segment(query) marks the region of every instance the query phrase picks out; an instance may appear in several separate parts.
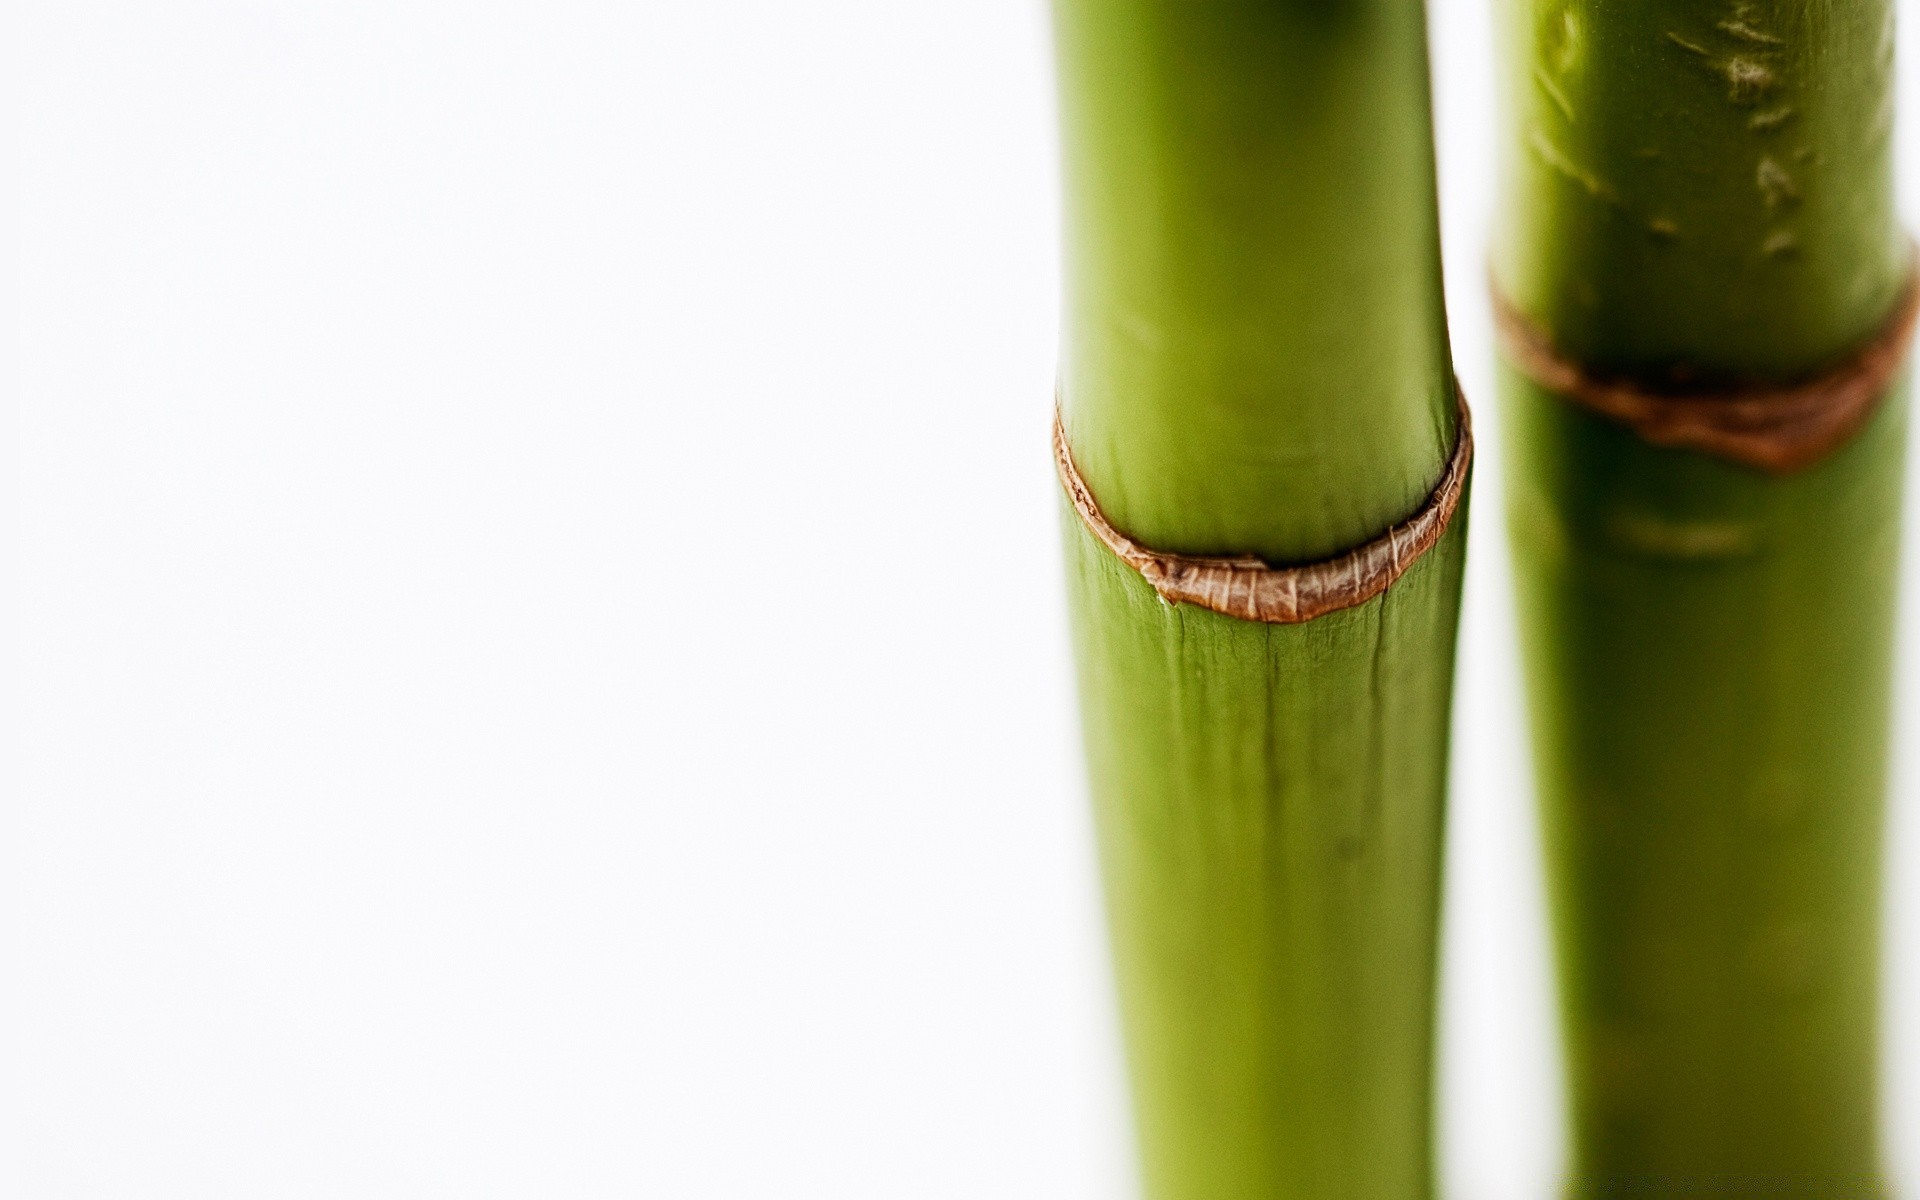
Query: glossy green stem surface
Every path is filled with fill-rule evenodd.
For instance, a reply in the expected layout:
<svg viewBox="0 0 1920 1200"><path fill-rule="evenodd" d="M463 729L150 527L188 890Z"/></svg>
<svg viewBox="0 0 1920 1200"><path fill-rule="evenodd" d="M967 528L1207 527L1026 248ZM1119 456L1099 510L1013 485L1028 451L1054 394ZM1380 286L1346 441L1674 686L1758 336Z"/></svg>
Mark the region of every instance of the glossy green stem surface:
<svg viewBox="0 0 1920 1200"><path fill-rule="evenodd" d="M1068 513L1069 571L1086 743L1147 1194L1157 1200L1421 1200L1431 1194L1431 1064L1440 856L1453 644L1464 544L1460 522L1381 599L1300 625L1263 625L1162 603L1140 576L1114 558Z"/></svg>
<svg viewBox="0 0 1920 1200"><path fill-rule="evenodd" d="M1569 1195L1664 1200L1710 1196L1845 1200L1879 1195L1877 1011L1883 803L1905 406L1898 388L1863 432L1823 462L1783 477L1647 442L1508 371L1503 387L1510 432L1508 493L1561 978L1574 1140ZM1802 378L1845 355L1885 322L1908 269L1890 189L1891 5L1885 1L1505 0L1509 129L1504 236L1496 250L1496 283L1571 359L1658 383Z"/></svg>
<svg viewBox="0 0 1920 1200"><path fill-rule="evenodd" d="M1196 554L1252 553L1277 563L1325 558L1373 538L1425 501L1453 444L1455 411L1440 281L1423 10L1419 0L1055 0L1067 222L1062 374L1063 413L1077 465L1115 526L1155 549Z"/></svg>
<svg viewBox="0 0 1920 1200"><path fill-rule="evenodd" d="M1464 507L1445 537L1381 598L1298 626L1250 623L1164 602L1066 513L1069 581L1087 751L1147 1195L1154 1200L1423 1200L1431 1194L1431 1063L1440 850L1453 648L1464 541ZM1277 564L1325 558L1372 539L1425 503L1456 440L1457 424L1440 290L1422 5L1416 0L1056 0L1066 187L1067 283L1061 398L1071 452L1110 521L1159 550L1257 555Z"/></svg>

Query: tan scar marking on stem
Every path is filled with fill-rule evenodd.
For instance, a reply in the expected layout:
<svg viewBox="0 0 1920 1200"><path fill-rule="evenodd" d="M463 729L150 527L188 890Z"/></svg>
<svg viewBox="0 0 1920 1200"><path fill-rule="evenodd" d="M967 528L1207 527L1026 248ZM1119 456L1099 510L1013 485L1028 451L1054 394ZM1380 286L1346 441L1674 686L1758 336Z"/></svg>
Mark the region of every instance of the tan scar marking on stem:
<svg viewBox="0 0 1920 1200"><path fill-rule="evenodd" d="M1704 47L1686 39L1677 33L1669 31L1665 35L1668 40L1684 50L1704 58L1711 58L1711 52Z"/></svg>
<svg viewBox="0 0 1920 1200"><path fill-rule="evenodd" d="M1637 556L1682 561L1708 561L1744 558L1756 552L1760 545L1759 531L1753 525L1703 520L1678 520L1648 512L1616 511L1605 520L1604 529L1608 539L1617 548Z"/></svg>
<svg viewBox="0 0 1920 1200"><path fill-rule="evenodd" d="M1754 114L1748 121L1748 128L1758 132L1770 132L1785 124L1794 114L1794 110L1789 106Z"/></svg>
<svg viewBox="0 0 1920 1200"><path fill-rule="evenodd" d="M1751 59L1736 57L1727 60L1723 69L1730 88L1730 99L1737 104L1756 104L1774 85L1776 81L1774 74L1767 66Z"/></svg>
<svg viewBox="0 0 1920 1200"><path fill-rule="evenodd" d="M1538 130L1533 130L1529 139L1529 147L1543 163L1579 186L1596 199L1612 205L1620 205L1618 193L1606 182L1576 163Z"/></svg>
<svg viewBox="0 0 1920 1200"><path fill-rule="evenodd" d="M1549 74L1542 68L1536 66L1534 73L1535 82L1566 118L1570 123L1574 118L1574 111L1568 98Z"/></svg>
<svg viewBox="0 0 1920 1200"><path fill-rule="evenodd" d="M1664 239L1671 239L1678 236L1679 227L1673 220L1663 217L1651 218L1647 223L1648 230L1657 237Z"/></svg>
<svg viewBox="0 0 1920 1200"><path fill-rule="evenodd" d="M1560 13L1561 19L1555 45L1549 53L1555 71L1561 75L1571 70L1579 58L1580 28L1571 8L1563 8Z"/></svg>
<svg viewBox="0 0 1920 1200"><path fill-rule="evenodd" d="M1756 171L1756 186L1770 209L1797 204L1801 198L1799 188L1790 174L1770 157L1763 156L1759 161Z"/></svg>
<svg viewBox="0 0 1920 1200"><path fill-rule="evenodd" d="M1798 240L1792 232L1787 230L1776 230L1768 235L1761 245L1761 252L1769 258L1784 258L1796 255L1799 249Z"/></svg>
<svg viewBox="0 0 1920 1200"><path fill-rule="evenodd" d="M1770 46L1780 46L1785 44L1784 40L1754 28L1740 20L1720 22L1717 27L1724 32L1734 37L1754 44Z"/></svg>

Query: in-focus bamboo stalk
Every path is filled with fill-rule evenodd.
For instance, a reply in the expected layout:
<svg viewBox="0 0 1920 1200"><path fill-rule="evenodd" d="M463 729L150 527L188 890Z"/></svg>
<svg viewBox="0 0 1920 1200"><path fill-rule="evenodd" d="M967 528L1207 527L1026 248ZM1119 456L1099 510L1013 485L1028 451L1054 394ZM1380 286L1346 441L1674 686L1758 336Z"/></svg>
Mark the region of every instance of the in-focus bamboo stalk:
<svg viewBox="0 0 1920 1200"><path fill-rule="evenodd" d="M1298 624L1264 624L1164 601L1067 509L1066 542L1087 751L1147 1192L1155 1200L1418 1200L1430 1194L1430 1091L1437 900L1452 661L1465 525L1463 516L1381 597ZM1255 556L1279 565L1326 559L1369 541L1421 508L1439 480L1460 433L1442 308L1422 3L1410 0L1055 0L1066 190L1067 291L1060 401L1068 445L1090 491L1120 533L1158 551Z"/></svg>
<svg viewBox="0 0 1920 1200"><path fill-rule="evenodd" d="M1879 1195L1876 1059L1882 808L1905 400L1896 386L1861 431L1812 465L1778 475L1688 449L1663 449L1510 369L1505 376L1510 511L1556 927L1573 1121L1572 1197L1758 1196L1840 1200ZM1895 310L1911 264L1893 212L1891 161L1891 0L1504 0L1509 124L1505 223L1496 247L1496 288L1568 361L1661 388L1790 381L1821 372L1873 338Z"/></svg>

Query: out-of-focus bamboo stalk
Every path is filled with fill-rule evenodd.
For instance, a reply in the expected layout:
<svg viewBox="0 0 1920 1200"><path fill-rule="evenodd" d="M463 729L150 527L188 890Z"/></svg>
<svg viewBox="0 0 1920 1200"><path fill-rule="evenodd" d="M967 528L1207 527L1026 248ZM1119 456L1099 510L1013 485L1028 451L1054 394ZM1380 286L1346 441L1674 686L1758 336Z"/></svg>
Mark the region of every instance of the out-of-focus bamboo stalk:
<svg viewBox="0 0 1920 1200"><path fill-rule="evenodd" d="M1511 370L1505 377L1510 510L1560 964L1573 1122L1572 1196L1668 1200L1714 1195L1839 1200L1878 1195L1876 1029L1882 810L1905 402L1897 386L1861 431L1812 465L1778 475L1693 450L1661 448ZM1873 339L1897 307L1911 263L1891 202L1891 0L1504 0L1508 134L1503 234L1496 247L1496 287L1568 361L1660 388L1788 382L1819 373Z"/></svg>

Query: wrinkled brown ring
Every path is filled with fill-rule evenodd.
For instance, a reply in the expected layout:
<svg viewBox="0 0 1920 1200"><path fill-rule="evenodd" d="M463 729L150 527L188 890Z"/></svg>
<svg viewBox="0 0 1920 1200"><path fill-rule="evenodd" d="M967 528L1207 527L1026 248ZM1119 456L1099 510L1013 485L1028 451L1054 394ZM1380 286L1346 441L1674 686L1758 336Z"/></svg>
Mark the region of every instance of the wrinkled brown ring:
<svg viewBox="0 0 1920 1200"><path fill-rule="evenodd" d="M1116 556L1140 573L1165 602L1193 604L1234 618L1276 624L1296 624L1363 603L1383 593L1444 534L1464 492L1473 452L1469 414L1456 380L1455 391L1460 420L1455 445L1438 483L1418 512L1375 539L1333 559L1291 566L1273 566L1256 557L1203 557L1155 551L1140 545L1115 528L1106 518L1073 461L1057 406L1051 435L1058 474L1075 512L1093 535Z"/></svg>
<svg viewBox="0 0 1920 1200"><path fill-rule="evenodd" d="M1817 375L1791 383L1759 383L1686 390L1622 376L1603 375L1561 356L1544 333L1494 289L1492 294L1499 344L1509 363L1541 387L1628 428L1644 440L1657 446L1695 450L1774 474L1787 474L1811 466L1844 444L1866 424L1903 365L1920 309L1920 290L1911 276L1892 312L1874 337L1844 360Z"/></svg>

